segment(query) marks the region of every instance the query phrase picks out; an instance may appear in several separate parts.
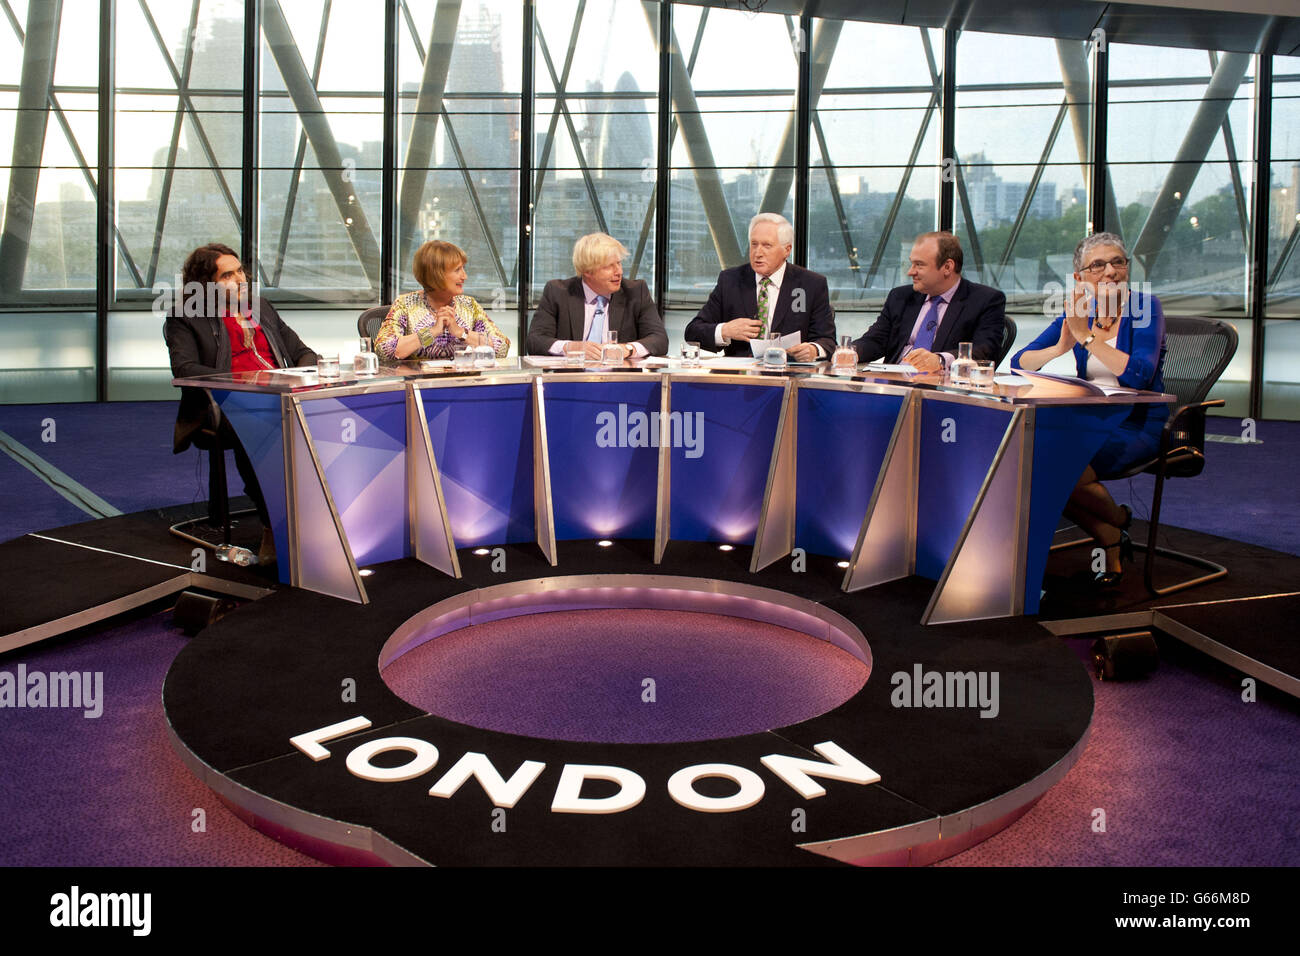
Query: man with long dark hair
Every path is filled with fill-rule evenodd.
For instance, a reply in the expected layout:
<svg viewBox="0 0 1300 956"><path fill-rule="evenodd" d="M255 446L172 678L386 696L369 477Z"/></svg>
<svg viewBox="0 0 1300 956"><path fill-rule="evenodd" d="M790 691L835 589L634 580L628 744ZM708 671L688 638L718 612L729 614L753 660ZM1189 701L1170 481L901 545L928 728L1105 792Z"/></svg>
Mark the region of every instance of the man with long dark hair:
<svg viewBox="0 0 1300 956"><path fill-rule="evenodd" d="M163 329L174 377L191 377L227 372L251 371L315 364L317 357L282 320L266 299L251 297L243 265L233 249L217 242L196 248L185 260L182 272L182 289L177 290ZM203 389L183 388L174 434L174 453L181 453L192 445L207 449L219 441L220 447L234 449L236 467L264 525L258 563L274 561L274 546L266 503L250 460L231 426L222 418L219 426L215 424L211 401Z"/></svg>

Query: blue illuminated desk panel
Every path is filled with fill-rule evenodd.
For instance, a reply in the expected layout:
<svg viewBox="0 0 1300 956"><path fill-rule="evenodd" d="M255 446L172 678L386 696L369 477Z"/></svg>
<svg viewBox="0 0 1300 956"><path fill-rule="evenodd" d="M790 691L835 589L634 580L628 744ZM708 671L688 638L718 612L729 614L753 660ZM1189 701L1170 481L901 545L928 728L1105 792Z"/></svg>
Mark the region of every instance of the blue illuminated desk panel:
<svg viewBox="0 0 1300 956"><path fill-rule="evenodd" d="M751 546L753 571L800 550L843 560L845 590L856 590L914 574L937 582L922 620L929 624L1036 612L1051 540L1070 491L1102 443L1138 402L1166 402L1170 397L1145 392L1102 397L1081 386L1043 382L983 391L946 387L932 376L771 375L755 371L648 369L562 371L512 367L467 376L391 374L324 385L310 379L266 372L175 380L175 384L206 388L237 432L258 474L271 513L282 582L366 603L361 567L409 556L459 577L458 548L534 542L554 566L557 541L599 538L653 538L657 563L673 539Z"/></svg>

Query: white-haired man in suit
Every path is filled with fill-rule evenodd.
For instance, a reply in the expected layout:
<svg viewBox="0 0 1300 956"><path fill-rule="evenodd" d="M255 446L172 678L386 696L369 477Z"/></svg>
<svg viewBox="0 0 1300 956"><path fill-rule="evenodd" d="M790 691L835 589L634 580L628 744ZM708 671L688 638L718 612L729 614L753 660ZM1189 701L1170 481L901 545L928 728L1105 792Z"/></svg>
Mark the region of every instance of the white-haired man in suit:
<svg viewBox="0 0 1300 956"><path fill-rule="evenodd" d="M793 242L793 227L784 217L771 213L761 213L752 218L749 229L749 262L722 271L707 302L686 327L685 340L699 342L703 348L736 356L752 355L749 341L776 333L783 335L798 332L802 341L787 351L793 361L810 361L829 356L836 347L835 324L825 277L788 261Z"/></svg>

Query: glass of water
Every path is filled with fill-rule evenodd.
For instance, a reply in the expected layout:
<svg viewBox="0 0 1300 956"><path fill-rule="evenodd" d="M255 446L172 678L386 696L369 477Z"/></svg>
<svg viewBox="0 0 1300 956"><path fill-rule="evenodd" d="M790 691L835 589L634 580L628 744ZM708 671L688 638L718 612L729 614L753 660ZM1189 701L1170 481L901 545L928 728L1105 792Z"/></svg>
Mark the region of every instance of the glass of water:
<svg viewBox="0 0 1300 956"><path fill-rule="evenodd" d="M585 362L585 343L582 341L566 341L564 345L564 366L572 368L582 368Z"/></svg>
<svg viewBox="0 0 1300 956"><path fill-rule="evenodd" d="M763 363L766 367L776 369L785 369L788 359L786 350L780 346L780 334L774 332L769 334L766 347L763 356Z"/></svg>
<svg viewBox="0 0 1300 956"><path fill-rule="evenodd" d="M989 360L975 362L970 374L970 386L978 388L990 388L994 385L995 371L995 363Z"/></svg>
<svg viewBox="0 0 1300 956"><path fill-rule="evenodd" d="M618 343L618 331L611 330L605 332L602 350L601 365L606 366L614 366L622 364L624 357L625 351Z"/></svg>
<svg viewBox="0 0 1300 956"><path fill-rule="evenodd" d="M701 350L700 343L696 342L684 342L682 349L682 368L696 368L701 366L701 361L700 356Z"/></svg>
<svg viewBox="0 0 1300 956"><path fill-rule="evenodd" d="M472 370L475 366L476 357L474 348L467 345L455 347L453 354L453 369L464 371Z"/></svg>
<svg viewBox="0 0 1300 956"><path fill-rule="evenodd" d="M363 336L359 341L359 351L354 355L353 366L354 373L358 376L368 376L377 374L379 367L378 355L373 351L371 339Z"/></svg>
<svg viewBox="0 0 1300 956"><path fill-rule="evenodd" d="M322 353L318 355L317 370L318 377L322 382L338 380L341 376L338 352L333 353Z"/></svg>

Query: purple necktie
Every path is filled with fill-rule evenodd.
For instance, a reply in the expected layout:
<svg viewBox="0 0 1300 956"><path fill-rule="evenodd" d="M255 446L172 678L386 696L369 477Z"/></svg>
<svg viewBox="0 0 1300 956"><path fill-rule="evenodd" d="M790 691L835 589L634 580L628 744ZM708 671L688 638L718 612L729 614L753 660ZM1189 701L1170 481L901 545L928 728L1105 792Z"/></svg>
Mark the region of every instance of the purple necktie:
<svg viewBox="0 0 1300 956"><path fill-rule="evenodd" d="M932 296L929 300L930 306L917 333L913 348L931 351L939 322L938 308L941 300L941 296Z"/></svg>

